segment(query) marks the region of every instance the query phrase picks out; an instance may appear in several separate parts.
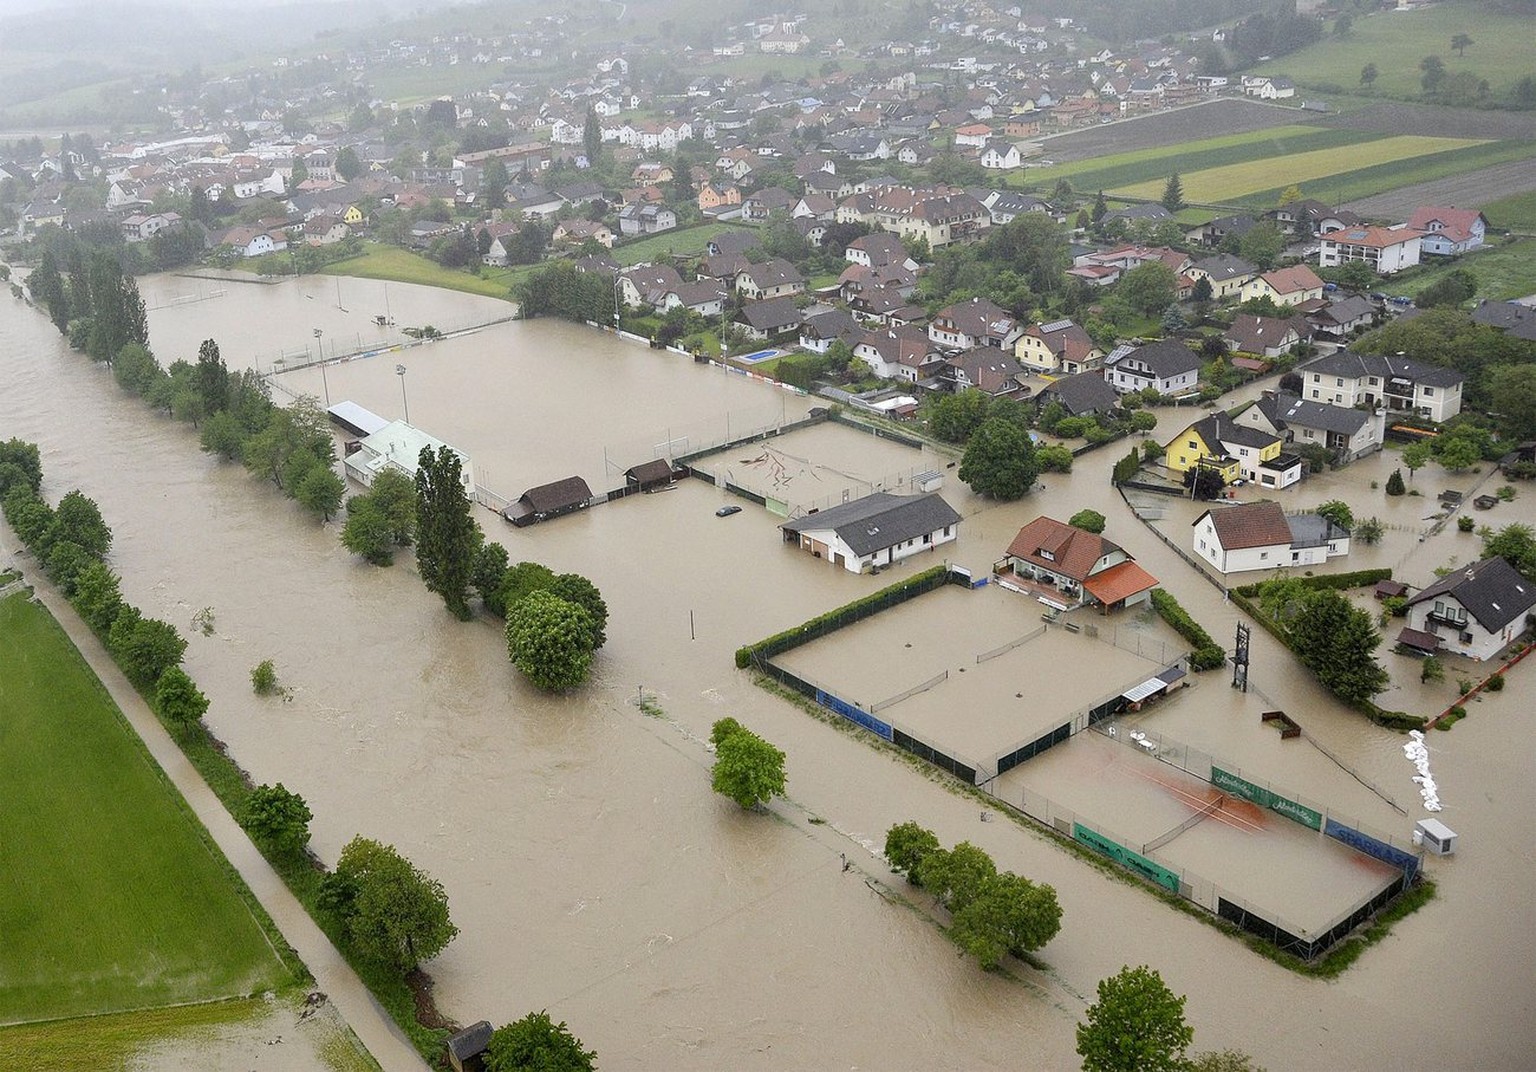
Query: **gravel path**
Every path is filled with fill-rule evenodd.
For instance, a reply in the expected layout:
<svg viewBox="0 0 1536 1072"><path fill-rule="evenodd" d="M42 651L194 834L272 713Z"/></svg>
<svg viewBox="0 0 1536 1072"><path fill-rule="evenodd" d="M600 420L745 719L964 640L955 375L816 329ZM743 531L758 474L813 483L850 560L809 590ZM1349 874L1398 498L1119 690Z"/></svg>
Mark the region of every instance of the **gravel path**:
<svg viewBox="0 0 1536 1072"><path fill-rule="evenodd" d="M224 807L98 641L47 579L29 570L25 581L34 585L35 596L49 610L118 705L155 760L176 787L315 978L315 987L325 994L385 1072L427 1072L428 1066Z"/></svg>
<svg viewBox="0 0 1536 1072"><path fill-rule="evenodd" d="M1348 203L1342 207L1366 217L1402 221L1421 205L1430 205L1477 208L1493 200L1536 189L1536 160L1519 160L1496 165L1475 172L1438 179L1401 188Z"/></svg>

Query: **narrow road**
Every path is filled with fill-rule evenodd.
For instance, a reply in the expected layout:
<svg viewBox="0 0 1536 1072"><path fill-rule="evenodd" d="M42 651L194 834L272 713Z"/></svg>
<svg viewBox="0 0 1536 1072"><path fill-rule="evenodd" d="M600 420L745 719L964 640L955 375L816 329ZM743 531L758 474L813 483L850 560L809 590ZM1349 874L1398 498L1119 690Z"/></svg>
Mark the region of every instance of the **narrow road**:
<svg viewBox="0 0 1536 1072"><path fill-rule="evenodd" d="M326 995L385 1072L427 1072L428 1066L224 807L93 634L30 558L16 553L19 545L7 526L0 524L0 563L13 560L25 573L37 596L56 619L142 739L157 764L162 768L315 978L315 986Z"/></svg>

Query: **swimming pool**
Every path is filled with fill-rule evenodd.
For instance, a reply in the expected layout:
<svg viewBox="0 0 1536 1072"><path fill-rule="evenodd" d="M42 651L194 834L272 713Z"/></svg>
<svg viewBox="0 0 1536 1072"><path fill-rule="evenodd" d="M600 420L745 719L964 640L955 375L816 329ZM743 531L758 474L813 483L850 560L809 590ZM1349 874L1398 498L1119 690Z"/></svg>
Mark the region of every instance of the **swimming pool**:
<svg viewBox="0 0 1536 1072"><path fill-rule="evenodd" d="M743 355L735 359L744 363L755 363L782 355L782 351L770 348Z"/></svg>

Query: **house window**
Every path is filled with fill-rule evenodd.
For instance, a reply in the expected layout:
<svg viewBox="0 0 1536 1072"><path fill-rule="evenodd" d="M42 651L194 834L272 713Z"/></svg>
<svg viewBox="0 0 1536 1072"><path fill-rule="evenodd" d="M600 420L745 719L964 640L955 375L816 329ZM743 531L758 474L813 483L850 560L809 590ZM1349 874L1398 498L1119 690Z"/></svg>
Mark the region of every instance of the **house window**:
<svg viewBox="0 0 1536 1072"><path fill-rule="evenodd" d="M1422 388L1425 397L1433 397L1434 393L1434 388L1426 386Z"/></svg>
<svg viewBox="0 0 1536 1072"><path fill-rule="evenodd" d="M1194 440L1190 440L1188 443L1188 447L1194 450L1198 450L1198 443Z"/></svg>
<svg viewBox="0 0 1536 1072"><path fill-rule="evenodd" d="M947 537L951 535L951 526L946 526L943 531L943 535Z"/></svg>
<svg viewBox="0 0 1536 1072"><path fill-rule="evenodd" d="M1321 378L1320 374L1313 373L1313 383L1321 383Z"/></svg>
<svg viewBox="0 0 1536 1072"><path fill-rule="evenodd" d="M1320 397L1318 390L1314 389L1311 393L1313 398L1316 399Z"/></svg>
<svg viewBox="0 0 1536 1072"><path fill-rule="evenodd" d="M1260 561L1269 559L1269 552L1265 551L1260 551Z"/></svg>
<svg viewBox="0 0 1536 1072"><path fill-rule="evenodd" d="M1378 378L1373 376L1374 377L1369 377L1367 382L1371 386L1378 386Z"/></svg>
<svg viewBox="0 0 1536 1072"><path fill-rule="evenodd" d="M1459 637L1460 641L1463 645L1469 645L1472 643L1473 637L1472 633L1468 632L1461 632Z"/></svg>
<svg viewBox="0 0 1536 1072"><path fill-rule="evenodd" d="M1206 550L1207 546L1206 541L1202 538L1199 542L1199 549L1203 551Z"/></svg>
<svg viewBox="0 0 1536 1072"><path fill-rule="evenodd" d="M1336 379L1336 387L1344 387L1344 380L1341 376Z"/></svg>

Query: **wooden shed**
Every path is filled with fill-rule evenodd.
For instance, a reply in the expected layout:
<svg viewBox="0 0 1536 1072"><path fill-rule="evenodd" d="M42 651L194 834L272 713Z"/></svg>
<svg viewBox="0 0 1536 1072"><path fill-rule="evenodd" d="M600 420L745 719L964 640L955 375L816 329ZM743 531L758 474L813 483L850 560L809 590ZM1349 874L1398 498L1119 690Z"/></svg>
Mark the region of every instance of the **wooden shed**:
<svg viewBox="0 0 1536 1072"><path fill-rule="evenodd" d="M586 508L590 503L594 495L585 480L577 475L529 489L517 500L502 511L503 518L521 527Z"/></svg>
<svg viewBox="0 0 1536 1072"><path fill-rule="evenodd" d="M653 491L673 484L676 476L670 463L664 459L656 459L630 468L625 472L626 489L631 493Z"/></svg>

